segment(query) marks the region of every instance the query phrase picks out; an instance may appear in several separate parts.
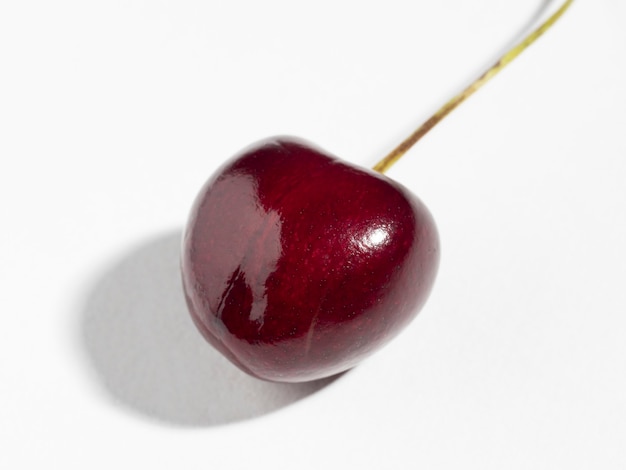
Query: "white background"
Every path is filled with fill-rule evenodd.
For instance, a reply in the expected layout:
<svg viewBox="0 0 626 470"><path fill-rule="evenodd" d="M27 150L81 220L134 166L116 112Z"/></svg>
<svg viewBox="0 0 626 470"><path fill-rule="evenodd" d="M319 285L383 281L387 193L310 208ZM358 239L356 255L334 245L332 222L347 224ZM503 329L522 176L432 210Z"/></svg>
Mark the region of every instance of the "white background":
<svg viewBox="0 0 626 470"><path fill-rule="evenodd" d="M626 468L626 6L623 0L578 0L552 31L438 127L388 173L410 188L431 208L440 229L443 257L436 288L419 318L389 346L352 371L333 381L293 386L265 383L246 377L205 345L187 318L177 271L179 237L194 196L205 180L224 159L255 140L280 133L301 136L352 162L371 166L441 104L502 52L544 5L543 1L457 0L316 1L186 0L69 1L5 0L0 6L0 468L270 468L577 469Z"/></svg>

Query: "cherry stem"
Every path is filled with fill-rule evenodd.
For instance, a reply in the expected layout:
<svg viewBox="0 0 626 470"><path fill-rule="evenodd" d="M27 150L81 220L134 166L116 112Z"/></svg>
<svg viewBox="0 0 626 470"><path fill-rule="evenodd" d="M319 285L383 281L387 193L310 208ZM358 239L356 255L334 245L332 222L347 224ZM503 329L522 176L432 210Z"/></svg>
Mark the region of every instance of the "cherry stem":
<svg viewBox="0 0 626 470"><path fill-rule="evenodd" d="M384 173L396 162L416 143L451 112L496 75L548 30L565 12L573 2L573 0L567 0L558 10L541 25L508 51L501 58L465 89L451 99L407 138L372 168L376 171Z"/></svg>

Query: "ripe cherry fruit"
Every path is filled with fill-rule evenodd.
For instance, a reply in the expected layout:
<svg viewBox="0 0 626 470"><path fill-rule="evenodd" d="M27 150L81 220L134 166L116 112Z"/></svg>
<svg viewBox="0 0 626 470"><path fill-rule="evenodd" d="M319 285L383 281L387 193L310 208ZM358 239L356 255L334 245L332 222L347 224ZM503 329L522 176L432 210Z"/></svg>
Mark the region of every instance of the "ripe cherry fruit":
<svg viewBox="0 0 626 470"><path fill-rule="evenodd" d="M227 164L208 182L195 203L184 240L183 273L189 308L196 324L209 342L245 371L260 378L278 381L305 381L333 375L349 368L397 334L415 315L430 291L438 264L439 246L435 225L426 207L404 187L380 174L348 164L303 141L287 138L277 138L262 142L244 151Z"/></svg>
<svg viewBox="0 0 626 470"><path fill-rule="evenodd" d="M435 223L425 206L406 188L381 174L436 124L545 32L573 2L569 0L549 19L471 85L441 108L437 113L378 164L373 171L351 165L306 142L292 138L273 138L253 145L226 163L204 186L194 204L184 237L182 261L183 284L190 313L204 337L243 371L262 379L289 382L307 381L330 376L349 369L393 338L414 318L430 292L438 266L439 246Z"/></svg>

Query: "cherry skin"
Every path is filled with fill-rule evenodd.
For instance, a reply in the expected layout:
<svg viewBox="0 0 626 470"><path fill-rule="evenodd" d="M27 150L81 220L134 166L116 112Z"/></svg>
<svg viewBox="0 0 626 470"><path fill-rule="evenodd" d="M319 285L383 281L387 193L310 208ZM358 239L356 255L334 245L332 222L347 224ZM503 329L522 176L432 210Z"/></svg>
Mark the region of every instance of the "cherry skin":
<svg viewBox="0 0 626 470"><path fill-rule="evenodd" d="M426 207L403 186L381 174L349 164L302 140L291 138L272 138L249 147L225 164L206 184L195 201L184 237L182 259L183 284L189 309L195 324L206 339L242 370L261 379L283 382L302 382L330 376L349 369L393 338L415 317L431 290L439 261L439 243L435 224Z"/></svg>

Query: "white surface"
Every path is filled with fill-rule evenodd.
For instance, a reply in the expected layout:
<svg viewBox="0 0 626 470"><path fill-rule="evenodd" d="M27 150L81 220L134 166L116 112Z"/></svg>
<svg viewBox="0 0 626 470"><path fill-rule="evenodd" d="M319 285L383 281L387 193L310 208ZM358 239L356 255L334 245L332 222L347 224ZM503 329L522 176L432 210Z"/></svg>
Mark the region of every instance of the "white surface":
<svg viewBox="0 0 626 470"><path fill-rule="evenodd" d="M0 247L0 468L268 468L581 469L626 467L626 92L626 9L622 0L578 0L561 22L514 64L439 126L389 173L424 199L437 219L444 255L435 292L414 324L385 350L330 384L287 386L267 384L245 377L205 346L186 318L177 275L177 239L196 191L219 163L250 142L278 133L302 136L351 161L370 166L503 49L544 3L540 1L278 1L8 1L0 3L0 185L2 236Z"/></svg>

